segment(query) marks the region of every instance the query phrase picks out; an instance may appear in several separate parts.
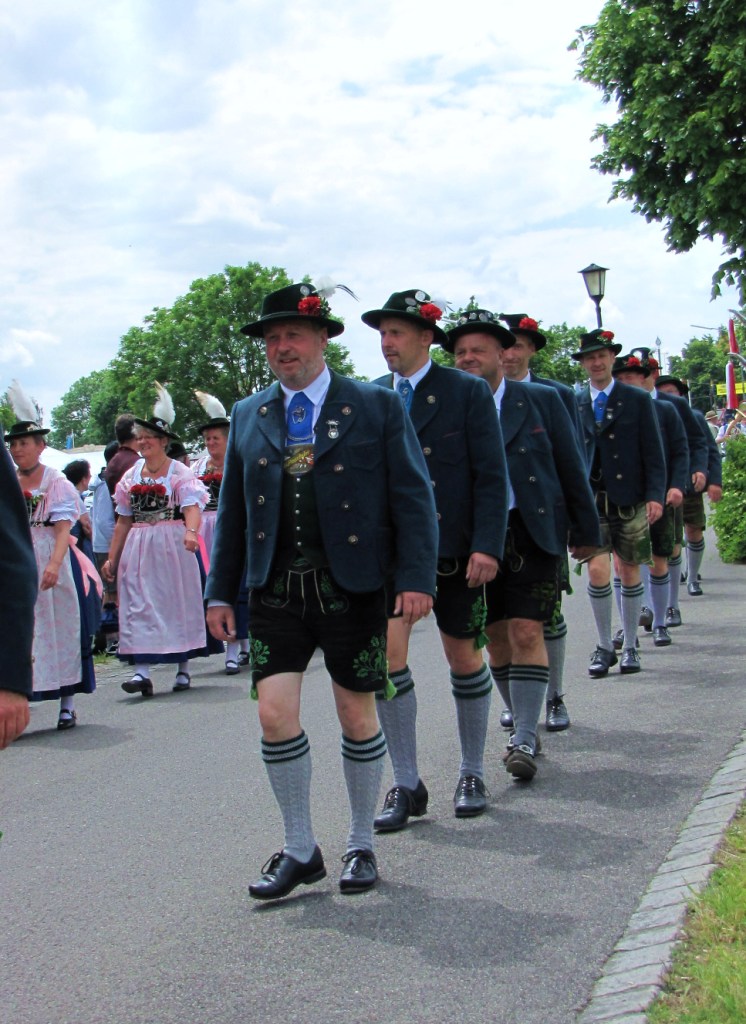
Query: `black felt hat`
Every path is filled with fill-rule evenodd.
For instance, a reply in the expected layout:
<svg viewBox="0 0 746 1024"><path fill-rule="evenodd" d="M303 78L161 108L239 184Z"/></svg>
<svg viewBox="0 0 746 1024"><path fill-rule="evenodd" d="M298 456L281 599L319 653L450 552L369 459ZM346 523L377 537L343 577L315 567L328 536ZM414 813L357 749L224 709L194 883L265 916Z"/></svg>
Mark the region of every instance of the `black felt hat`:
<svg viewBox="0 0 746 1024"><path fill-rule="evenodd" d="M499 316L507 324L509 329L514 335L520 333L529 337L532 341L537 351L545 346L547 339L538 329L538 324L534 319L523 313L517 314L508 314L504 313Z"/></svg>
<svg viewBox="0 0 746 1024"><path fill-rule="evenodd" d="M339 321L332 318L328 302L325 296L319 294L313 284L304 283L290 285L269 294L263 300L259 319L241 328L241 333L254 338L262 338L264 334L264 326L274 321L298 319L311 322L327 329L329 337L335 337L343 333L344 325Z"/></svg>
<svg viewBox="0 0 746 1024"><path fill-rule="evenodd" d="M572 359L579 360L584 356L591 353L605 349L611 350L615 356L621 353L622 345L613 343L614 333L601 329L596 329L580 336L580 350L572 355Z"/></svg>
<svg viewBox="0 0 746 1024"><path fill-rule="evenodd" d="M368 311L361 316L363 323L377 330L383 318L390 317L397 317L407 321L414 321L419 327L432 331L434 336L433 340L439 342L445 349L447 340L446 332L435 322L442 318L445 304L434 303L428 294L420 289L412 289L392 294L381 309Z"/></svg>
<svg viewBox="0 0 746 1024"><path fill-rule="evenodd" d="M497 316L488 310L477 309L465 312L447 332L447 340L441 344L446 351L453 353L456 341L465 334L472 333L484 333L492 335L504 349L515 345L515 337L507 328L500 324Z"/></svg>
<svg viewBox="0 0 746 1024"><path fill-rule="evenodd" d="M656 383L656 387L667 384L673 384L677 389L681 397L685 397L689 392L689 387L683 380L672 375L659 375L655 383Z"/></svg>
<svg viewBox="0 0 746 1024"><path fill-rule="evenodd" d="M29 420L22 420L12 425L9 431L4 435L4 439L7 443L14 439L27 436L41 436L46 435L51 432L49 428L43 428L36 422Z"/></svg>
<svg viewBox="0 0 746 1024"><path fill-rule="evenodd" d="M612 367L612 376L622 372L635 372L644 377L649 377L652 371L648 360L641 360L637 355L631 353L617 357Z"/></svg>
<svg viewBox="0 0 746 1024"><path fill-rule="evenodd" d="M171 428L171 424L160 418L154 416L147 420L133 417L135 423L148 430L160 436L168 437L173 440L181 440L178 436Z"/></svg>

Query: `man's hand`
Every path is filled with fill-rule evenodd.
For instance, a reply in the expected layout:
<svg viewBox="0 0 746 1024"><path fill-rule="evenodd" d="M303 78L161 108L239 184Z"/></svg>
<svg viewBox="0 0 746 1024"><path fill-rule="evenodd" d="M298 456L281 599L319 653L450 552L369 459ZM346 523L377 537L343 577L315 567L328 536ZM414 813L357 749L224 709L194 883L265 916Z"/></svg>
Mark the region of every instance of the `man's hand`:
<svg viewBox="0 0 746 1024"><path fill-rule="evenodd" d="M647 520L649 525L651 525L660 519L663 513L663 507L660 502L651 501L647 501L646 506Z"/></svg>
<svg viewBox="0 0 746 1024"><path fill-rule="evenodd" d="M233 607L229 605L217 605L208 608L206 612L206 622L211 634L216 640L226 642L234 642L236 638L236 627Z"/></svg>
<svg viewBox="0 0 746 1024"><path fill-rule="evenodd" d="M707 494L710 501L716 503L721 500L723 493L722 487L719 485L711 484L707 489Z"/></svg>
<svg viewBox="0 0 746 1024"><path fill-rule="evenodd" d="M572 557L579 562L588 560L596 554L598 550L598 547L585 545L586 546L578 546L570 547L569 551Z"/></svg>
<svg viewBox="0 0 746 1024"><path fill-rule="evenodd" d="M666 504L674 508L680 507L683 502L683 493L680 489L671 487L668 491L666 497Z"/></svg>
<svg viewBox="0 0 746 1024"><path fill-rule="evenodd" d="M695 492L700 493L705 489L706 483L706 478L705 474L701 472L692 474L692 482Z"/></svg>
<svg viewBox="0 0 746 1024"><path fill-rule="evenodd" d="M28 724L30 715L28 699L23 695L12 691L0 690L0 749L4 749L11 743L24 731Z"/></svg>
<svg viewBox="0 0 746 1024"><path fill-rule="evenodd" d="M429 614L433 604L433 598L428 594L416 592L401 592L396 595L393 616L400 616L405 624L412 625Z"/></svg>
<svg viewBox="0 0 746 1024"><path fill-rule="evenodd" d="M466 574L467 585L471 588L477 588L491 581L497 575L498 567L497 559L492 556L478 552L474 552L470 557L467 565Z"/></svg>

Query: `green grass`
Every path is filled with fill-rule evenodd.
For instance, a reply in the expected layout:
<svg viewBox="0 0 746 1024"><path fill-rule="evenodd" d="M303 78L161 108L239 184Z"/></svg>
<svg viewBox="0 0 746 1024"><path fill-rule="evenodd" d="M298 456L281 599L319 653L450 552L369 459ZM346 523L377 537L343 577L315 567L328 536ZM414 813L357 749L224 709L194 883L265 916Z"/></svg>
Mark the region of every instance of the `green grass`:
<svg viewBox="0 0 746 1024"><path fill-rule="evenodd" d="M686 921L683 944L676 952L664 991L648 1012L648 1024L743 1024L746 1020L746 811L743 807L730 829L716 859L719 865L703 893L693 901Z"/></svg>

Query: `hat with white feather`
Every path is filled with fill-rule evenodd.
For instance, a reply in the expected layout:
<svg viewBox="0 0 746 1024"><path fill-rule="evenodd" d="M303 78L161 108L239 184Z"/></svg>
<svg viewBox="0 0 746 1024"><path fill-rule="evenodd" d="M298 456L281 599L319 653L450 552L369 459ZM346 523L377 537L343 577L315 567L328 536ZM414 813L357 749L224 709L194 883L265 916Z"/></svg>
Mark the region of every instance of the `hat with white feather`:
<svg viewBox="0 0 746 1024"><path fill-rule="evenodd" d="M17 380L13 380L7 391L8 400L18 420L4 436L4 441L9 442L17 438L28 436L43 436L48 434L51 430L42 427L38 421L38 411L33 401L25 392Z"/></svg>
<svg viewBox="0 0 746 1024"><path fill-rule="evenodd" d="M347 286L334 283L332 279L324 277L315 284L309 283L294 284L278 290L267 295L263 299L260 316L257 320L241 328L241 333L256 338L263 338L265 325L269 322L285 320L301 320L310 321L321 327L326 328L329 337L335 337L344 332L344 325L338 320L332 317L328 299L337 290L342 290L357 300L357 296Z"/></svg>
<svg viewBox="0 0 746 1024"><path fill-rule="evenodd" d="M155 385L158 394L158 398L154 406L154 416L147 420L133 417L134 423L158 435L176 440L180 440L178 436L171 428L176 415L171 396L165 387L156 380Z"/></svg>
<svg viewBox="0 0 746 1024"><path fill-rule="evenodd" d="M362 321L370 327L378 329L382 319L390 317L415 322L419 327L433 332L433 341L438 341L444 348L447 343L447 334L437 323L451 306L447 301L432 298L421 289L411 289L392 294L381 309L368 311L361 316Z"/></svg>
<svg viewBox="0 0 746 1024"><path fill-rule="evenodd" d="M213 428L230 427L230 420L222 403L214 396L199 390L195 390L194 394L210 420L197 428L198 432L201 434L208 429Z"/></svg>

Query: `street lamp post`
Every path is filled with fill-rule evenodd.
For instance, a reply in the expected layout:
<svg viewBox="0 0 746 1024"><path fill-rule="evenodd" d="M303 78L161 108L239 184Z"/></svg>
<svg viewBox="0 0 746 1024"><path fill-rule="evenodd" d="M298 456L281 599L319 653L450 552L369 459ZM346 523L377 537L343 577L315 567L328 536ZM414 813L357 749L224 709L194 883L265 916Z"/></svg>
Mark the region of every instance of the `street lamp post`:
<svg viewBox="0 0 746 1024"><path fill-rule="evenodd" d="M592 263L588 266L579 272L583 277L586 289L590 298L592 299L596 307L597 325L599 329L603 326L600 307L601 301L605 292L605 276L608 269Z"/></svg>

